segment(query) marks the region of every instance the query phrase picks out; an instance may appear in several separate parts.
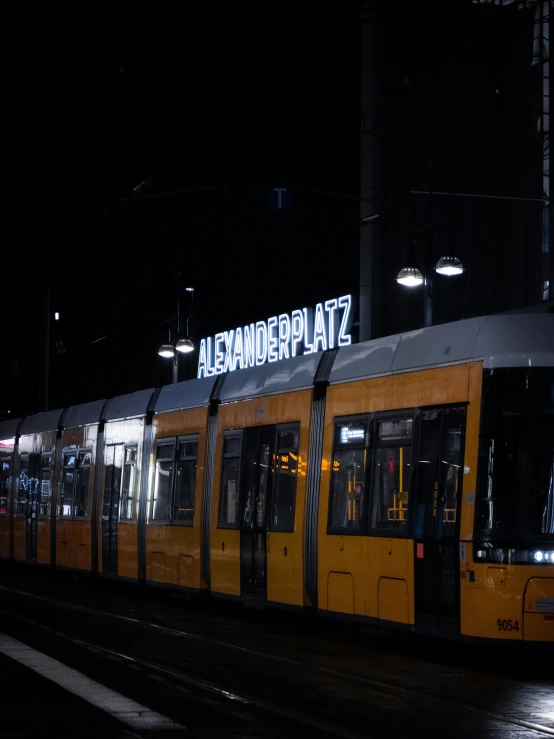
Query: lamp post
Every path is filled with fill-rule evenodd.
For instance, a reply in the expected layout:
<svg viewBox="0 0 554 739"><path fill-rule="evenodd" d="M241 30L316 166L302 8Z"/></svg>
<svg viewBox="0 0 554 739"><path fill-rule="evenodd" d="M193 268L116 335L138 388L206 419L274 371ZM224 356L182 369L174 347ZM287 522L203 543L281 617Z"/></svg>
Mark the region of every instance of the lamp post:
<svg viewBox="0 0 554 739"><path fill-rule="evenodd" d="M418 267L412 266L402 267L397 276L396 281L405 287L412 288L424 285L424 326L427 327L431 326L433 322L432 285L431 269L422 271ZM437 274L448 277L457 276L462 274L464 270L462 262L456 256L443 256L436 263L434 270ZM416 241L411 243L420 246Z"/></svg>
<svg viewBox="0 0 554 739"><path fill-rule="evenodd" d="M172 383L178 382L179 354L188 354L194 351L195 347L189 331L189 324L192 314L194 288L188 286L186 290L190 295L190 312L187 316L186 321L186 336L182 336L179 293L177 283L177 315L173 318L169 319L168 338L167 343L163 343L158 350L158 355L166 359L172 359ZM176 342L174 343L172 332L172 323L176 319ZM181 273L177 273L177 281L180 274Z"/></svg>

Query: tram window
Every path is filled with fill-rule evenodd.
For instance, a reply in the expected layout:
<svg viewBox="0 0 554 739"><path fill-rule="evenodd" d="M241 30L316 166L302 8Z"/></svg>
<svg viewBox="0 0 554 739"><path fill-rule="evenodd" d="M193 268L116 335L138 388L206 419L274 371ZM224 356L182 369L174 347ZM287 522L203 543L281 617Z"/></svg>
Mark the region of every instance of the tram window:
<svg viewBox="0 0 554 739"><path fill-rule="evenodd" d="M26 514L27 495L30 488L29 469L29 460L28 455L24 457L21 457L20 464L20 470L18 484L17 501L16 514Z"/></svg>
<svg viewBox="0 0 554 739"><path fill-rule="evenodd" d="M76 468L75 500L74 511L74 515L81 518L88 517L89 488L90 484L91 462L91 451L80 450L78 456Z"/></svg>
<svg viewBox="0 0 554 739"><path fill-rule="evenodd" d="M294 529L295 502L299 460L298 456L300 428L277 430L277 441L274 468L274 487L272 507L270 521L270 529L274 531L290 531Z"/></svg>
<svg viewBox="0 0 554 739"><path fill-rule="evenodd" d="M235 434L224 437L220 495L218 519L218 525L232 528L236 526L238 522L239 484L241 444L242 438L240 434Z"/></svg>
<svg viewBox="0 0 554 739"><path fill-rule="evenodd" d="M458 500L462 485L463 455L463 432L465 424L465 408L445 408L443 412L443 436L442 453L440 463L440 471L442 488L444 500L440 525L442 534L446 536L454 536L456 532Z"/></svg>
<svg viewBox="0 0 554 739"><path fill-rule="evenodd" d="M52 454L44 454L41 459L40 482L39 488L40 492L39 509L39 514L41 518L48 518L50 515L51 493L51 480L52 458Z"/></svg>
<svg viewBox="0 0 554 739"><path fill-rule="evenodd" d="M331 482L331 494L329 520L329 530L348 529L354 533L362 533L366 496L365 472L367 459L367 450L363 449L351 450L337 450L334 455Z"/></svg>
<svg viewBox="0 0 554 739"><path fill-rule="evenodd" d="M542 419L541 440L540 479L538 493L536 497L536 512L534 516L534 534L543 535L554 535L554 414L544 414Z"/></svg>
<svg viewBox="0 0 554 739"><path fill-rule="evenodd" d="M412 459L411 441L412 419L399 419L379 421L373 468L372 493L371 529L378 530L406 531L408 523L409 499L411 481Z"/></svg>
<svg viewBox="0 0 554 739"><path fill-rule="evenodd" d="M10 498L11 478L11 457L2 457L0 460L0 515L7 515L9 511L8 507Z"/></svg>
<svg viewBox="0 0 554 739"><path fill-rule="evenodd" d="M64 466L62 480L60 514L63 517L68 517L72 515L74 495L75 474L76 462L77 461L76 452L64 453Z"/></svg>
<svg viewBox="0 0 554 739"><path fill-rule="evenodd" d="M198 444L198 438L192 439L183 439L179 441L179 452L177 464L177 471L174 504L173 521L181 523L192 524L194 516L195 496L197 462Z"/></svg>
<svg viewBox="0 0 554 739"><path fill-rule="evenodd" d="M127 521L133 521L135 516L136 492L137 470L137 446L125 447L125 455L120 506L120 520Z"/></svg>
<svg viewBox="0 0 554 739"><path fill-rule="evenodd" d="M363 534L365 526L367 493L366 476L370 438L367 417L336 423L335 429L335 449L332 462L328 525L329 531L347 531L354 534Z"/></svg>
<svg viewBox="0 0 554 739"><path fill-rule="evenodd" d="M173 482L174 458L175 443L171 443L159 444L157 448L154 490L151 519L157 522L166 522L170 520L172 484Z"/></svg>

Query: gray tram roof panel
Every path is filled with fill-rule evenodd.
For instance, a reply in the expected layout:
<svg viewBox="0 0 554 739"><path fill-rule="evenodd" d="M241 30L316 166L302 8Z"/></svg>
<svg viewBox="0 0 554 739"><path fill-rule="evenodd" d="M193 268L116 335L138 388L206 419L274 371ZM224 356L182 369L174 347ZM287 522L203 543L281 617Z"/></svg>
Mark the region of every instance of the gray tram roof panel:
<svg viewBox="0 0 554 739"><path fill-rule="evenodd" d="M25 417L22 424L19 432L21 436L26 435L43 432L57 430L64 409L58 409L56 410L46 411L41 413Z"/></svg>
<svg viewBox="0 0 554 739"><path fill-rule="evenodd" d="M283 392L296 391L313 387L315 377L322 354L315 353L282 360L275 363L269 363L242 370L227 373L224 377L224 381L219 397L222 402L229 402Z"/></svg>
<svg viewBox="0 0 554 739"><path fill-rule="evenodd" d="M403 372L408 370L457 363L471 360L473 356L473 348L480 330L487 319L482 317L478 317L402 333L391 367L392 372Z"/></svg>
<svg viewBox="0 0 554 739"><path fill-rule="evenodd" d="M67 429L86 425L97 424L100 420L101 414L105 404L106 400L100 400L69 407L66 412L63 419L63 427Z"/></svg>
<svg viewBox="0 0 554 739"><path fill-rule="evenodd" d="M532 366L554 366L554 315L539 313L518 314L489 316L486 320L477 338L473 351L473 359L483 358L485 368Z"/></svg>
<svg viewBox="0 0 554 739"><path fill-rule="evenodd" d="M216 380L216 376L213 376L176 383L162 387L154 407L154 412L157 413L207 406L209 403L212 391Z"/></svg>
<svg viewBox="0 0 554 739"><path fill-rule="evenodd" d="M516 315L493 315L486 317L478 317L421 329L344 347L339 350L330 377L330 383L334 384L387 374L472 361L483 360L485 368L517 366L554 366L554 315L529 313Z"/></svg>
<svg viewBox="0 0 554 739"><path fill-rule="evenodd" d="M378 376L390 373L394 356L402 335L398 334L340 348L335 359L330 376L330 383L333 384L360 379L370 376Z"/></svg>
<svg viewBox="0 0 554 739"><path fill-rule="evenodd" d="M103 415L103 419L108 422L133 418L141 417L146 415L151 398L154 391L152 388L114 397L107 401L106 407Z"/></svg>
<svg viewBox="0 0 554 739"><path fill-rule="evenodd" d="M16 436L19 425L22 419L18 418L14 418L0 422L0 440L5 440L14 438Z"/></svg>

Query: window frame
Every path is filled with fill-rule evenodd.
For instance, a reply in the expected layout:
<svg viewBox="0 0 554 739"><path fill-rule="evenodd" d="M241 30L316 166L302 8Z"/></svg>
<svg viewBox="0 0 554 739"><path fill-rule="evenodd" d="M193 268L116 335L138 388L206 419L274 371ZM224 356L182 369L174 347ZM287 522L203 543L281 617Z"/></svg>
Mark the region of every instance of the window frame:
<svg viewBox="0 0 554 739"><path fill-rule="evenodd" d="M93 472L95 465L93 461L93 451L92 447L86 446L82 447L78 446L71 447L66 447L62 449L62 458L59 502L57 506L57 519L66 521L70 520L89 521L91 517L88 512L90 508L91 498L91 488L94 496L94 485L91 486ZM74 513L76 498L76 494L79 468L83 467L80 463L80 457L81 453L90 454L90 464L85 466L90 470L87 497L87 512L85 516L79 516ZM65 469L74 469L74 475L72 487L71 506L71 515L62 515L63 500L62 492L64 481ZM65 456L74 454L76 461L75 465L71 467L65 464Z"/></svg>
<svg viewBox="0 0 554 739"><path fill-rule="evenodd" d="M271 494L270 509L268 513L268 518L267 533L292 533L295 531L296 515L296 509L298 482L300 471L300 448L301 424L299 420L298 422L289 422L281 424L277 424L275 430L274 455L275 457L273 465L273 482ZM297 455L297 467L295 479L294 498L294 503L292 517L292 526L285 526L279 525L275 526L271 523L273 516L274 506L276 498L276 493L278 489L279 475L277 469L277 458L279 454L278 441L280 433L289 431L298 432L298 446L295 451ZM289 454L292 448L284 451Z"/></svg>
<svg viewBox="0 0 554 739"><path fill-rule="evenodd" d="M30 453L25 452L19 456L19 466L17 478L17 489L14 496L14 518L26 518L27 513L28 497L28 490L25 500L25 512L18 512L19 504L19 490L20 480L22 468L22 462L25 461L27 462L27 478L29 479Z"/></svg>
<svg viewBox="0 0 554 739"><path fill-rule="evenodd" d="M244 429L230 429L223 432L222 441L221 462L219 487L218 514L216 529L240 530L240 517L242 497L241 494L241 485L243 472L242 468L243 462L244 440ZM225 459L238 459L238 476L237 483L238 505L236 520L234 523L221 522L223 468ZM231 438L239 438L239 450L238 454L225 454L225 440Z"/></svg>
<svg viewBox="0 0 554 739"><path fill-rule="evenodd" d="M374 471L375 457L377 449L395 446L403 446L402 442L378 441L378 424L383 421L412 419L412 431L409 445L412 455L410 485L408 493L409 501L415 501L417 478L417 469L414 473L414 454L419 451L419 426L420 410L430 408L441 408L444 406L423 406L410 409L405 409L377 412L373 416L373 429L371 453L371 470ZM370 537L408 539L412 538L413 518L413 504L408 507L405 528L400 531L390 528L379 529L371 528L369 516L373 506L375 493L373 476L371 477L370 486L369 504L366 513L366 535Z"/></svg>
<svg viewBox="0 0 554 739"><path fill-rule="evenodd" d="M130 524L137 523L138 519L137 513L138 509L137 487L138 488L137 482L139 474L136 470L139 470L139 447L138 443L123 443L123 465L121 479L121 487L119 493L118 520L118 524ZM123 499L123 490L124 484L127 453L128 449L137 451L136 460L132 465L134 468L134 479L133 492L132 496L125 497L126 502L132 499L133 505L133 514L131 518L123 518L121 514ZM117 446L117 443L114 443L106 446Z"/></svg>
<svg viewBox="0 0 554 739"><path fill-rule="evenodd" d="M338 416L333 419L333 437L329 475L329 487L327 521L326 534L333 536L367 536L367 514L369 507L370 495L371 491L367 485L368 471L372 469L373 463L373 444L374 428L373 424L375 413L367 412L344 416ZM333 464L336 452L348 449L367 450L365 471L366 499L368 503L358 530L331 526L331 514L333 495ZM367 423L368 444L365 439L363 444L341 444L338 440L337 431L340 424L362 422Z"/></svg>
<svg viewBox="0 0 554 739"><path fill-rule="evenodd" d="M3 465L7 460L9 467L9 475L7 479L8 486L7 484L5 499L6 499L6 510L4 513L0 513L0 518L5 517L9 517L11 508L11 501L13 482L13 454L9 455L4 455L0 456L0 464Z"/></svg>
<svg viewBox="0 0 554 739"><path fill-rule="evenodd" d="M154 451L154 478L152 481L151 495L148 505L148 513L147 524L159 526L178 526L190 528L194 528L196 521L195 513L196 509L197 486L198 480L198 465L200 446L200 433L194 433L167 437L161 437L156 440ZM194 508L192 521L180 521L175 519L174 512L177 481L176 469L180 459L180 453L181 444L187 442L196 442L197 446L196 457L196 466L194 488ZM156 482L156 467L158 459L158 452L159 448L164 446L173 447L172 465L173 464L170 483L170 512L167 520L157 520L153 519L154 502L155 502L154 493ZM190 456L184 459L190 460L194 458Z"/></svg>
<svg viewBox="0 0 554 739"><path fill-rule="evenodd" d="M198 461L200 441L200 435L198 434L187 434L176 437L174 466L173 473L171 500L171 515L168 523L171 525L193 528L195 523L196 499L196 495L198 467ZM175 519L175 510L177 486L177 468L181 459L180 452L181 444L188 442L196 442L196 455L195 459L196 463L194 481L194 501L192 521L180 521ZM193 457L190 456L182 458L186 461L190 461Z"/></svg>
<svg viewBox="0 0 554 739"><path fill-rule="evenodd" d="M53 483L54 457L55 456L53 451L41 453L38 499L39 511L38 520L51 520ZM50 493L48 501L48 513L44 515L41 512L42 494L43 473L46 468L48 471L48 478L50 486ZM42 461L48 457L50 457L50 462L49 466L45 468Z"/></svg>

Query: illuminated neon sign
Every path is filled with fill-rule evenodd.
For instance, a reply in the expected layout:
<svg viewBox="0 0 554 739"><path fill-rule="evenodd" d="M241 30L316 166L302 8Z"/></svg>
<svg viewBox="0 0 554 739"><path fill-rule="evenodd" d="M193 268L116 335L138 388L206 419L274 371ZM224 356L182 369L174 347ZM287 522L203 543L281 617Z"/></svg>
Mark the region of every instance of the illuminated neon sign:
<svg viewBox="0 0 554 739"><path fill-rule="evenodd" d="M316 305L315 309L304 308L241 327L200 340L198 378L215 375L277 361L288 358L345 346L353 343L350 332L352 321L352 295L346 295Z"/></svg>

